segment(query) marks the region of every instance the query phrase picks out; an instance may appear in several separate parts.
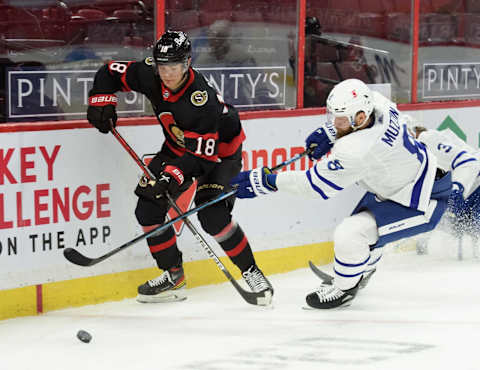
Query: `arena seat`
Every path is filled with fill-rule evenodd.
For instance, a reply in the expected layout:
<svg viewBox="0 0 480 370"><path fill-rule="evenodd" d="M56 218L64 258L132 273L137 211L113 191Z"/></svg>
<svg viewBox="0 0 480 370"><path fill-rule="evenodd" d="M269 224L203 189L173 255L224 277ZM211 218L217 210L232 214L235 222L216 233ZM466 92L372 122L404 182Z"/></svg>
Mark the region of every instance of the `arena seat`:
<svg viewBox="0 0 480 370"><path fill-rule="evenodd" d="M460 0L453 2L450 0L432 0L432 12L429 16L430 34L430 43L447 43L445 42L460 44L464 42L465 27L464 26L465 1Z"/></svg>
<svg viewBox="0 0 480 370"><path fill-rule="evenodd" d="M393 1L387 0L359 0L360 12L371 13L382 14L384 15L395 11L395 5Z"/></svg>
<svg viewBox="0 0 480 370"><path fill-rule="evenodd" d="M318 42L317 42L311 56L316 62L335 62L339 60L339 53L337 47L333 45L328 45Z"/></svg>
<svg viewBox="0 0 480 370"><path fill-rule="evenodd" d="M429 31L427 43L429 44L448 43L455 42L457 33L457 17L451 14L445 14L433 13L428 15L428 23Z"/></svg>
<svg viewBox="0 0 480 370"><path fill-rule="evenodd" d="M186 10L182 11L166 11L166 24L167 28L174 29L190 30L196 28L200 26L199 12L196 10Z"/></svg>
<svg viewBox="0 0 480 370"><path fill-rule="evenodd" d="M467 13L465 16L465 42L467 45L471 45L476 47L480 45L480 14L471 13Z"/></svg>
<svg viewBox="0 0 480 370"><path fill-rule="evenodd" d="M144 5L138 0L93 0L91 4L93 7L104 12L108 15L112 15L114 11L122 9L134 9L138 8L139 9L144 8Z"/></svg>
<svg viewBox="0 0 480 370"><path fill-rule="evenodd" d="M167 0L165 4L166 10L176 11L179 10L190 10L194 9L194 5L192 0Z"/></svg>
<svg viewBox="0 0 480 370"><path fill-rule="evenodd" d="M385 27L386 19L385 15L376 13L370 13L364 12L357 15L358 19L358 34L368 36L381 38L385 38Z"/></svg>
<svg viewBox="0 0 480 370"><path fill-rule="evenodd" d="M87 21L91 21L104 20L106 17L106 13L100 10L87 8L88 9L79 9L76 13L75 15L81 17Z"/></svg>
<svg viewBox="0 0 480 370"><path fill-rule="evenodd" d="M267 4L257 1L245 0L247 1L242 1L235 5L232 16L232 20L235 22L262 22L264 19L263 13L264 14L266 10Z"/></svg>
<svg viewBox="0 0 480 370"><path fill-rule="evenodd" d="M341 78L335 66L335 63L323 62L317 62L316 65L316 76L317 78L325 83L337 83L341 81Z"/></svg>
<svg viewBox="0 0 480 370"><path fill-rule="evenodd" d="M465 0L465 8L466 12L471 13L480 13L480 1L476 0Z"/></svg>
<svg viewBox="0 0 480 370"><path fill-rule="evenodd" d="M200 24L204 26L208 26L218 20L232 20L233 5L231 0L226 0L220 2L216 0L203 0L199 9L199 14Z"/></svg>
<svg viewBox="0 0 480 370"><path fill-rule="evenodd" d="M343 10L355 12L359 12L360 10L360 4L359 0L329 0L328 3L328 9Z"/></svg>
<svg viewBox="0 0 480 370"><path fill-rule="evenodd" d="M383 0L359 0L360 12L357 16L359 20L359 34L374 37L385 38L386 14L392 12L394 8L394 6L391 1Z"/></svg>
<svg viewBox="0 0 480 370"><path fill-rule="evenodd" d="M199 3L199 10L206 11L218 12L231 11L234 7L231 0L224 0L220 1L216 0L204 0Z"/></svg>
<svg viewBox="0 0 480 370"><path fill-rule="evenodd" d="M331 32L335 32L351 34L355 34L360 30L358 13L360 13L360 5L359 0L329 0L328 4L329 4L324 20Z"/></svg>
<svg viewBox="0 0 480 370"><path fill-rule="evenodd" d="M42 29L46 38L51 39L60 39L67 40L66 35L67 26L70 19L71 13L66 6L54 6L42 9L42 18L41 23Z"/></svg>
<svg viewBox="0 0 480 370"><path fill-rule="evenodd" d="M342 80L354 78L364 81L366 83L372 82L367 70L367 65L362 63L356 62L346 61L335 64L338 69L341 79Z"/></svg>
<svg viewBox="0 0 480 370"><path fill-rule="evenodd" d="M330 92L333 88L334 84L327 83L323 82L317 78L309 76L306 76L304 84L304 107L316 107L325 106L326 100Z"/></svg>
<svg viewBox="0 0 480 370"><path fill-rule="evenodd" d="M117 19L120 21L137 22L142 20L142 16L141 15L138 11L131 9L118 9L113 12L112 17Z"/></svg>
<svg viewBox="0 0 480 370"><path fill-rule="evenodd" d="M6 21L5 38L24 39L43 39L44 37L42 29L40 25L41 16L17 7L9 6L4 7L2 12Z"/></svg>

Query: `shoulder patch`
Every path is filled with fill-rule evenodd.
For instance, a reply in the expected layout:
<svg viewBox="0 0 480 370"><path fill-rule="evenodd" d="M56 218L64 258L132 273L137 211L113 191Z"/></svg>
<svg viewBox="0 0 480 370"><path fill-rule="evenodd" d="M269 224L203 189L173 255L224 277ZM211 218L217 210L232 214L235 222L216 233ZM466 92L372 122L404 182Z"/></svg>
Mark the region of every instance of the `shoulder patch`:
<svg viewBox="0 0 480 370"><path fill-rule="evenodd" d="M150 66L153 65L153 57L148 57L144 59L145 64L146 64Z"/></svg>
<svg viewBox="0 0 480 370"><path fill-rule="evenodd" d="M198 106L203 106L208 100L208 94L206 90L203 91L197 90L193 92L191 96L191 101L193 105Z"/></svg>

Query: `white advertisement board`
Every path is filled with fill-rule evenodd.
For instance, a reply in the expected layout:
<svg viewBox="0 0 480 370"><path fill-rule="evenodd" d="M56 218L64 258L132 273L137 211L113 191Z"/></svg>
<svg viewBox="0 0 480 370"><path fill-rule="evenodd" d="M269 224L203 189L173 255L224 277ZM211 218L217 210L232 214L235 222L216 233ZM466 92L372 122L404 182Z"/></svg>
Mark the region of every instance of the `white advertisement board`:
<svg viewBox="0 0 480 370"><path fill-rule="evenodd" d="M88 268L73 265L63 258L63 249L72 247L89 256L99 256L143 233L134 216L136 197L133 192L142 171L112 135L102 135L93 129L3 133L0 139L0 290L94 275L145 268L155 265L144 240L99 264ZM335 199L304 199L291 195L278 193L251 200L237 200L233 213L236 220L245 231L254 251L315 243L331 240L334 227L351 211L363 193L358 187L346 190ZM247 137L244 147L244 170L260 166L273 166L303 150L304 138L322 122L323 116L292 117L245 120L244 125ZM476 121L479 107L442 110L425 110L408 112L429 128L451 129L459 135L464 135L469 144L478 148L479 127ZM138 154L153 153L160 149L163 138L160 126L119 127L119 131ZM186 261L209 258L186 228L182 228L178 243ZM298 161L287 169L304 170L309 162L304 159ZM211 238L204 233L219 256L225 255ZM201 230L196 218L192 216L195 225Z"/></svg>

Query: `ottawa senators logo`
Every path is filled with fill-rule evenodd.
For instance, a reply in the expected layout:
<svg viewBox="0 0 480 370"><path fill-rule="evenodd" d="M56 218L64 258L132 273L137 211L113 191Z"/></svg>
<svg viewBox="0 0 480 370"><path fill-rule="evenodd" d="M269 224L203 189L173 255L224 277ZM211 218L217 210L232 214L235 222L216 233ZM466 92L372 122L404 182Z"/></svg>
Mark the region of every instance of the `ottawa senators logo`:
<svg viewBox="0 0 480 370"><path fill-rule="evenodd" d="M198 106L202 106L206 103L208 99L208 95L207 91L202 91L196 90L198 91L194 91L191 96L191 101L193 105Z"/></svg>
<svg viewBox="0 0 480 370"><path fill-rule="evenodd" d="M178 126L174 125L173 125L171 126L170 127L171 131L176 138L176 141L179 146L184 148L185 146L184 133Z"/></svg>

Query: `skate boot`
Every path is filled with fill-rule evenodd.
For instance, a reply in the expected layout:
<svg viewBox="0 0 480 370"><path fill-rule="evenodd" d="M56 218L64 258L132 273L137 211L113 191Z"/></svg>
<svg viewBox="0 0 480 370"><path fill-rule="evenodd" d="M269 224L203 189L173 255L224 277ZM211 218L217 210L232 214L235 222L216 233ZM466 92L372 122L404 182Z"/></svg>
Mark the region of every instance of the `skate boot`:
<svg viewBox="0 0 480 370"><path fill-rule="evenodd" d="M242 275L245 281L252 291L256 293L265 292L263 301L261 305L270 305L271 303L274 291L272 286L262 272L256 265L252 265L249 269L243 272Z"/></svg>
<svg viewBox="0 0 480 370"><path fill-rule="evenodd" d="M329 284L321 284L318 290L307 295L306 300L307 305L313 308L322 309L328 309L337 307L342 306L346 306L350 305L350 301L354 298L359 288L360 282L363 280L361 279L359 283L352 288L344 291L337 288L333 285Z"/></svg>
<svg viewBox="0 0 480 370"><path fill-rule="evenodd" d="M137 301L143 303L159 303L176 301L180 301L186 299L186 294L185 290L186 286L184 271L182 266L178 267L174 267L164 271L163 274L156 278L149 280L145 283L139 286L138 289Z"/></svg>

